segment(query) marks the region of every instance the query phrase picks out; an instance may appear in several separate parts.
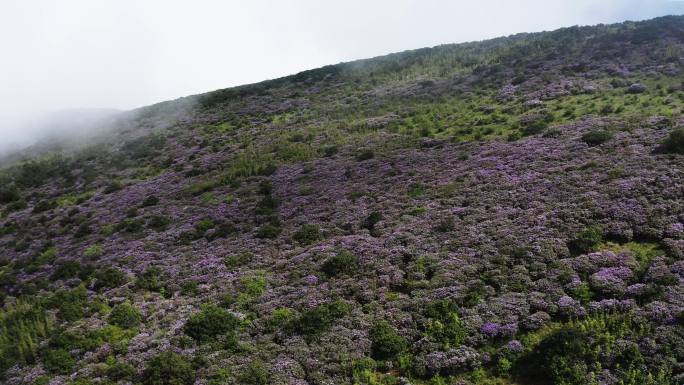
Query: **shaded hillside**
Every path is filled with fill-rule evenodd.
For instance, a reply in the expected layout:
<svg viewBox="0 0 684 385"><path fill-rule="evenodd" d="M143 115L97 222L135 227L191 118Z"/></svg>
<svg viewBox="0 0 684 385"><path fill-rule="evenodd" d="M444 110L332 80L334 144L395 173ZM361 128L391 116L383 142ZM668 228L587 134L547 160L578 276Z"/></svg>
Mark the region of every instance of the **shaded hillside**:
<svg viewBox="0 0 684 385"><path fill-rule="evenodd" d="M5 168L0 175L0 300L0 366L7 384L575 384L680 384L684 379L684 141L683 103L684 17L667 17L636 23L572 28L412 51L316 69L280 79L165 102L129 113L112 136L78 151L46 154Z"/></svg>

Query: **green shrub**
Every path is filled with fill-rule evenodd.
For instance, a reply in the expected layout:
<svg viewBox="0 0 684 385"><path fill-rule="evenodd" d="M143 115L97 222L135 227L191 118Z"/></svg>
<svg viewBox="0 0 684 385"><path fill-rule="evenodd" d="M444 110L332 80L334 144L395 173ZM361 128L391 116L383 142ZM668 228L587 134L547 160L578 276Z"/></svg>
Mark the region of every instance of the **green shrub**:
<svg viewBox="0 0 684 385"><path fill-rule="evenodd" d="M262 239L273 239L277 238L280 234L282 230L280 227L273 224L268 223L268 224L263 225L257 230L256 237Z"/></svg>
<svg viewBox="0 0 684 385"><path fill-rule="evenodd" d="M253 298L261 295L265 292L266 288L267 281L265 277L260 275L254 276L245 276L240 279L240 283L242 286L242 293L247 294L248 296Z"/></svg>
<svg viewBox="0 0 684 385"><path fill-rule="evenodd" d="M47 301L47 306L58 309L58 317L66 321L72 322L82 318L85 314L88 302L87 291L82 285L72 290L61 290L52 295Z"/></svg>
<svg viewBox="0 0 684 385"><path fill-rule="evenodd" d="M119 269L114 267L107 267L107 268L99 270L95 273L94 277L96 280L94 286L96 290L119 287L127 282L127 277L125 273Z"/></svg>
<svg viewBox="0 0 684 385"><path fill-rule="evenodd" d="M127 363L116 362L108 367L106 370L106 376L110 379L114 381L129 381L134 378L136 372L135 368L131 365Z"/></svg>
<svg viewBox="0 0 684 385"><path fill-rule="evenodd" d="M425 325L426 333L437 341L443 344L445 348L461 345L467 336L465 324L460 318L457 311L458 307L453 301L445 300L438 300L428 304L424 310L424 314L428 319Z"/></svg>
<svg viewBox="0 0 684 385"><path fill-rule="evenodd" d="M205 342L215 340L217 336L233 331L240 323L239 319L227 311L214 305L205 305L200 312L193 314L188 320L184 326L184 331L187 335L200 342Z"/></svg>
<svg viewBox="0 0 684 385"><path fill-rule="evenodd" d="M295 328L298 333L308 336L314 336L329 329L335 320L344 316L349 310L348 305L340 301L336 301L331 303L320 304L313 308L304 310L297 321Z"/></svg>
<svg viewBox="0 0 684 385"><path fill-rule="evenodd" d="M521 134L524 136L529 136L538 134L543 132L548 126L548 122L544 120L535 120L524 125L521 129Z"/></svg>
<svg viewBox="0 0 684 385"><path fill-rule="evenodd" d="M373 150L369 149L366 149L357 154L356 159L358 161L362 161L369 160L373 158L374 158L374 154Z"/></svg>
<svg viewBox="0 0 684 385"><path fill-rule="evenodd" d="M604 130L592 130L582 135L581 139L590 146L596 146L608 141L614 136L611 132Z"/></svg>
<svg viewBox="0 0 684 385"><path fill-rule="evenodd" d="M43 358L43 362L44 366L49 372L57 374L70 374L73 370L75 365L75 361L68 351L61 349L57 349L53 350L49 350L44 354Z"/></svg>
<svg viewBox="0 0 684 385"><path fill-rule="evenodd" d="M415 198L423 196L425 193L425 188L422 184L416 183L411 183L408 187L408 191L407 193L409 197Z"/></svg>
<svg viewBox="0 0 684 385"><path fill-rule="evenodd" d="M250 262L254 257L253 253L247 252L240 252L242 253L234 254L230 255L224 258L224 264L229 268L236 268L244 265Z"/></svg>
<svg viewBox="0 0 684 385"><path fill-rule="evenodd" d="M292 236L293 240L303 245L309 245L317 241L322 238L319 226L314 224L304 224Z"/></svg>
<svg viewBox="0 0 684 385"><path fill-rule="evenodd" d="M57 206L56 202L49 200L41 200L34 206L32 212L35 213L39 213L47 211L57 207Z"/></svg>
<svg viewBox="0 0 684 385"><path fill-rule="evenodd" d="M62 280L74 278L78 276L81 271L81 264L77 261L73 261L69 260L59 264L51 276L51 280Z"/></svg>
<svg viewBox="0 0 684 385"><path fill-rule="evenodd" d="M652 331L648 321L634 314L628 313L601 313L560 325L537 336L522 341L529 347L522 357L513 363L513 371L527 383L542 383L574 385L586 384L589 377L596 377L606 368L616 375L616 382L628 384L672 384L667 362L660 362L661 368L660 373L649 373L645 368L645 359L637 342ZM601 358L606 352L610 352L612 359L606 361ZM621 340L621 344L615 345L616 339ZM657 381L652 380L657 376Z"/></svg>
<svg viewBox="0 0 684 385"><path fill-rule="evenodd" d="M143 273L137 278L135 284L137 288L145 290L154 291L160 291L163 287L162 277L162 273L160 269L154 266L151 266Z"/></svg>
<svg viewBox="0 0 684 385"><path fill-rule="evenodd" d="M369 216L364 219L361 224L361 228L363 228L368 229L372 236L376 233L376 227L375 229L376 224L382 220L382 215L380 212L374 211L369 214Z"/></svg>
<svg viewBox="0 0 684 385"><path fill-rule="evenodd" d="M255 211L257 215L261 215L266 216L272 215L275 213L278 206L278 201L269 194L266 195L257 203Z"/></svg>
<svg viewBox="0 0 684 385"><path fill-rule="evenodd" d="M269 196L272 194L273 190L273 186L271 181L267 179L260 181L257 192L262 195Z"/></svg>
<svg viewBox="0 0 684 385"><path fill-rule="evenodd" d="M117 191L121 190L124 186L118 181L113 181L106 186L103 191L104 194L110 194Z"/></svg>
<svg viewBox="0 0 684 385"><path fill-rule="evenodd" d="M126 233L132 234L139 233L143 230L143 223L141 220L134 218L128 218L117 224L116 228L118 231L122 231Z"/></svg>
<svg viewBox="0 0 684 385"><path fill-rule="evenodd" d="M576 255L594 251L598 245L603 239L603 232L600 227L593 226L583 230L574 238L568 242L567 246L571 253Z"/></svg>
<svg viewBox="0 0 684 385"><path fill-rule="evenodd" d="M173 352L164 352L157 355L148 361L142 375L142 385L193 385L196 375L191 363L185 357Z"/></svg>
<svg viewBox="0 0 684 385"><path fill-rule="evenodd" d="M148 228L151 228L157 231L162 231L166 229L171 222L171 218L161 215L153 215L147 220L147 224Z"/></svg>
<svg viewBox="0 0 684 385"><path fill-rule="evenodd" d="M28 207L28 206L27 202L23 199L22 199L15 201L11 202L7 205L5 209L5 213L7 213L22 210Z"/></svg>
<svg viewBox="0 0 684 385"><path fill-rule="evenodd" d="M197 282L193 281L188 281L190 282L185 282L181 287L181 294L187 296L196 296L199 292L198 286Z"/></svg>
<svg viewBox="0 0 684 385"><path fill-rule="evenodd" d="M240 384L251 385L267 385L271 384L271 377L269 373L266 369L261 361L257 359L251 362L250 363L242 374L238 378Z"/></svg>
<svg viewBox="0 0 684 385"><path fill-rule="evenodd" d="M108 323L118 326L122 328L127 329L137 326L141 323L142 319L142 315L138 309L128 302L125 302L114 306L108 318Z"/></svg>
<svg viewBox="0 0 684 385"><path fill-rule="evenodd" d="M85 257L91 259L99 257L103 255L104 255L105 250L104 249L101 245L97 244L93 244L85 249L84 254Z"/></svg>
<svg viewBox="0 0 684 385"><path fill-rule="evenodd" d="M159 198L153 195L147 195L142 202L141 207L148 207L157 205L159 202Z"/></svg>
<svg viewBox="0 0 684 385"><path fill-rule="evenodd" d="M270 315L266 320L266 329L268 332L272 332L278 329L281 329L285 331L290 331L292 327L295 320L295 315L294 311L288 308L277 308L272 311Z"/></svg>
<svg viewBox="0 0 684 385"><path fill-rule="evenodd" d="M202 236L205 232L215 227L215 222L211 219L210 218L206 218L201 220L195 224L195 230L199 236L199 234L202 234Z"/></svg>
<svg viewBox="0 0 684 385"><path fill-rule="evenodd" d="M399 335L395 330L388 322L383 320L375 323L370 330L369 335L372 343L371 348L371 357L377 360L391 360L406 349L408 345L406 339Z"/></svg>
<svg viewBox="0 0 684 385"><path fill-rule="evenodd" d="M51 328L51 324L41 304L19 300L15 303L6 305L0 311L0 375L10 367L17 363L33 362L36 358L38 347L40 340L48 335Z"/></svg>
<svg viewBox="0 0 684 385"><path fill-rule="evenodd" d="M321 270L329 277L334 277L342 275L350 275L357 271L359 264L359 260L357 256L348 251L344 250L336 254L336 255L329 258L323 263Z"/></svg>
<svg viewBox="0 0 684 385"><path fill-rule="evenodd" d="M4 186L0 187L0 204L5 204L21 200L21 195L18 189L13 185Z"/></svg>
<svg viewBox="0 0 684 385"><path fill-rule="evenodd" d="M664 142L664 147L667 152L682 154L684 154L684 128L679 128L670 132L668 138Z"/></svg>

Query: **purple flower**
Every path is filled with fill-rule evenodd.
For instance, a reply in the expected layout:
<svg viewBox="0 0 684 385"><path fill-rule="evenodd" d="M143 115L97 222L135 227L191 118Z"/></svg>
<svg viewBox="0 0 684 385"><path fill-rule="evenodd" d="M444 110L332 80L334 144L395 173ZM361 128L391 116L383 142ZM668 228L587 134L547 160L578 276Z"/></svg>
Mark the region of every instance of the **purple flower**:
<svg viewBox="0 0 684 385"><path fill-rule="evenodd" d="M315 275L309 275L305 277L305 279L306 283L310 285L314 285L318 283L318 277Z"/></svg>
<svg viewBox="0 0 684 385"><path fill-rule="evenodd" d="M511 340L506 344L505 348L509 351L513 353L517 353L522 351L524 347L523 346L521 342L517 340Z"/></svg>
<svg viewBox="0 0 684 385"><path fill-rule="evenodd" d="M500 324L491 322L486 322L488 323L483 324L481 328L480 329L481 333L485 335L487 338L491 338L495 337L499 334L500 330Z"/></svg>

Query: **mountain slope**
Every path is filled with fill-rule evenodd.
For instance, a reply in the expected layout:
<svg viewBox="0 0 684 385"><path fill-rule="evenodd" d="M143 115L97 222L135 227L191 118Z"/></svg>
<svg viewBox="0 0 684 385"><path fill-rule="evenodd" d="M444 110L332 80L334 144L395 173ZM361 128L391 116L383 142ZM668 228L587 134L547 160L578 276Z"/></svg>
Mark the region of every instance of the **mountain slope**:
<svg viewBox="0 0 684 385"><path fill-rule="evenodd" d="M519 384L679 384L683 377L684 188L682 60L684 16L605 26L581 27L417 50L313 70L280 79L183 98L136 110L120 118L116 134L78 151L45 155L6 167L1 175L0 290L5 309L0 314L0 365L7 383L280 384L514 383Z"/></svg>

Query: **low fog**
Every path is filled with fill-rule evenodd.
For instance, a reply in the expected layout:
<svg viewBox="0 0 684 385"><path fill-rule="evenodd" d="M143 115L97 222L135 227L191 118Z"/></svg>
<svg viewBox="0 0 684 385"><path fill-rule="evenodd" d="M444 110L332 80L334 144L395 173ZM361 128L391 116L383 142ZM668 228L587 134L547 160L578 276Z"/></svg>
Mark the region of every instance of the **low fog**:
<svg viewBox="0 0 684 385"><path fill-rule="evenodd" d="M479 40L520 32L551 30L559 27L645 19L668 14L682 14L684 7L681 1L651 0L528 0L524 1L496 0L465 1L405 0L322 2L316 0L268 1L156 1L26 0L0 2L0 45L3 49L0 64L0 157L44 139L74 140L85 138L105 126L118 112L178 97L282 76L324 65L439 44Z"/></svg>

